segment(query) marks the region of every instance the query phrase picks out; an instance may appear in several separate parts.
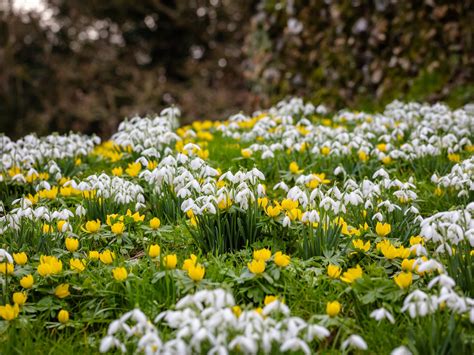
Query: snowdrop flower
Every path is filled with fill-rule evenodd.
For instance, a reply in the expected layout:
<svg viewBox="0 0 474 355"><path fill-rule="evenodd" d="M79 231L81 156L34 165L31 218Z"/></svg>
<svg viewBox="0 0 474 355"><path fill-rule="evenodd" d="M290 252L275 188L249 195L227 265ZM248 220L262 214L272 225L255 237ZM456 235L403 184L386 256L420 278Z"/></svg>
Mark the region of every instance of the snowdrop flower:
<svg viewBox="0 0 474 355"><path fill-rule="evenodd" d="M8 262L9 263L13 263L13 259L11 255L4 249L0 248L0 262L4 262L2 261L6 258Z"/></svg>
<svg viewBox="0 0 474 355"><path fill-rule="evenodd" d="M363 350L367 350L368 348L366 343L362 337L358 335L354 334L348 337L342 344L342 349L344 350L349 347L354 347L352 348Z"/></svg>
<svg viewBox="0 0 474 355"><path fill-rule="evenodd" d="M376 319L374 320L380 321L384 319L388 319L390 323L394 324L395 322L393 315L388 311L384 308L380 308L375 310L370 314L370 317Z"/></svg>
<svg viewBox="0 0 474 355"><path fill-rule="evenodd" d="M404 346L401 346L396 348L389 354L392 355L412 355L412 354L408 348Z"/></svg>

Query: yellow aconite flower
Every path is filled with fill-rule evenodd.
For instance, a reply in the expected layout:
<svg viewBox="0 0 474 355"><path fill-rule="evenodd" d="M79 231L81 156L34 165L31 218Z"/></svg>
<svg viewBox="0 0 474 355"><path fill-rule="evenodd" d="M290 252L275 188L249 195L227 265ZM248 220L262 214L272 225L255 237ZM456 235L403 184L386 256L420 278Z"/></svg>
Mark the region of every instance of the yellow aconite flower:
<svg viewBox="0 0 474 355"><path fill-rule="evenodd" d="M380 248L378 249L381 251L385 258L390 259L394 259L398 257L399 255L399 251L396 247L389 243L387 244L382 244ZM380 244L379 242L378 245Z"/></svg>
<svg viewBox="0 0 474 355"><path fill-rule="evenodd" d="M328 302L326 308L326 312L330 317L334 317L338 315L340 312L341 308L341 304L337 301L331 301L333 302Z"/></svg>
<svg viewBox="0 0 474 355"><path fill-rule="evenodd" d="M289 166L289 169L292 174L299 174L304 171L302 170L304 169L299 169L299 167L297 163L295 162L291 162Z"/></svg>
<svg viewBox="0 0 474 355"><path fill-rule="evenodd" d="M225 197L227 198L222 198L218 203L218 207L221 211L222 210L226 209L232 206L232 199L231 201L230 197Z"/></svg>
<svg viewBox="0 0 474 355"><path fill-rule="evenodd" d="M150 220L149 224L152 229L158 229L160 227L161 223L160 219L156 217L155 217Z"/></svg>
<svg viewBox="0 0 474 355"><path fill-rule="evenodd" d="M2 262L1 264L0 262L0 274L12 274L14 271L14 265L11 263L6 262Z"/></svg>
<svg viewBox="0 0 474 355"><path fill-rule="evenodd" d="M298 208L297 208L287 211L286 215L290 218L290 220L294 221L295 220L300 220L301 222L302 216L302 210Z"/></svg>
<svg viewBox="0 0 474 355"><path fill-rule="evenodd" d="M116 167L112 169L112 174L115 176L121 176L123 174L123 170L122 167Z"/></svg>
<svg viewBox="0 0 474 355"><path fill-rule="evenodd" d="M158 162L156 161L148 161L147 165L147 169L152 170L153 170L158 166Z"/></svg>
<svg viewBox="0 0 474 355"><path fill-rule="evenodd" d="M194 281L199 281L203 278L205 273L205 269L202 265L198 264L196 265L191 265L188 269L188 276Z"/></svg>
<svg viewBox="0 0 474 355"><path fill-rule="evenodd" d="M111 231L115 234L119 235L123 233L125 228L125 227L124 223L120 222L118 222L111 225Z"/></svg>
<svg viewBox="0 0 474 355"><path fill-rule="evenodd" d="M70 259L69 264L70 264L70 268L71 270L81 272L85 270L86 264L85 266L85 261L80 259Z"/></svg>
<svg viewBox="0 0 474 355"><path fill-rule="evenodd" d="M330 264L327 269L327 273L330 278L336 279L340 276L341 272L342 271L340 267L336 265Z"/></svg>
<svg viewBox="0 0 474 355"><path fill-rule="evenodd" d="M18 253L13 253L13 257L16 264L20 265L24 265L27 263L28 259L27 255L25 252L22 252Z"/></svg>
<svg viewBox="0 0 474 355"><path fill-rule="evenodd" d="M266 297L265 295L264 304L265 306L273 302L278 300L278 297L273 295L267 295Z"/></svg>
<svg viewBox="0 0 474 355"><path fill-rule="evenodd" d="M13 295L13 302L19 306L21 306L25 303L27 299L27 295L26 292L15 292Z"/></svg>
<svg viewBox="0 0 474 355"><path fill-rule="evenodd" d="M283 253L279 251L274 254L274 261L277 266L281 267L285 267L289 265L291 259L289 255L283 254Z"/></svg>
<svg viewBox="0 0 474 355"><path fill-rule="evenodd" d="M74 238L71 238L67 237L65 241L65 243L67 250L71 252L75 252L79 247L79 243L78 239Z"/></svg>
<svg viewBox="0 0 474 355"><path fill-rule="evenodd" d="M12 307L10 304L6 304L8 305L0 306L0 317L1 317L5 320L10 321L16 318L18 318L17 317L19 313L19 308L18 304L14 304Z"/></svg>
<svg viewBox="0 0 474 355"><path fill-rule="evenodd" d="M321 184L327 184L331 183L329 179L326 179L326 175L325 173L321 173L319 174L312 174L311 179L310 181L306 183L306 186L312 189L318 188L317 187Z"/></svg>
<svg viewBox="0 0 474 355"><path fill-rule="evenodd" d="M390 233L391 231L391 225L388 223L383 223L377 222L376 227L376 232L378 236L384 237Z"/></svg>
<svg viewBox="0 0 474 355"><path fill-rule="evenodd" d="M245 158L250 158L252 156L252 152L251 150L246 148L247 149L242 149L241 151L241 155Z"/></svg>
<svg viewBox="0 0 474 355"><path fill-rule="evenodd" d="M258 204L258 206L263 207L264 210L267 207L268 203L268 198L266 197L260 198L260 196L257 200Z"/></svg>
<svg viewBox="0 0 474 355"><path fill-rule="evenodd" d="M370 241L368 241L365 243L360 239L355 239L351 241L353 242L352 243L355 248L359 250L367 252L370 248Z"/></svg>
<svg viewBox="0 0 474 355"><path fill-rule="evenodd" d="M42 229L42 230L44 234L51 233L54 231L54 230L52 226L48 224L43 224Z"/></svg>
<svg viewBox="0 0 474 355"><path fill-rule="evenodd" d="M151 258L155 258L159 256L161 250L159 245L155 244L149 246L148 254Z"/></svg>
<svg viewBox="0 0 474 355"><path fill-rule="evenodd" d="M110 226L117 222L123 222L124 218L124 216L120 216L117 214L109 214L111 215L107 215L106 220L106 224Z"/></svg>
<svg viewBox="0 0 474 355"><path fill-rule="evenodd" d="M410 272L402 272L397 275L394 278L395 283L402 289L407 288L412 284L412 273Z"/></svg>
<svg viewBox="0 0 474 355"><path fill-rule="evenodd" d="M262 249L256 250L253 253L253 258L258 261L260 260L265 261L269 260L271 257L271 252L269 249L263 248Z"/></svg>
<svg viewBox="0 0 474 355"><path fill-rule="evenodd" d="M448 157L449 161L458 163L459 161L460 163L460 156L461 155L457 154L451 153L453 154L448 154Z"/></svg>
<svg viewBox="0 0 474 355"><path fill-rule="evenodd" d="M112 271L114 279L118 281L123 281L127 279L128 275L128 273L125 267L117 267L112 270Z"/></svg>
<svg viewBox="0 0 474 355"><path fill-rule="evenodd" d="M42 276L46 276L53 275L60 273L62 270L62 262L55 257L53 256L41 256L40 259L40 263L37 268L38 273Z"/></svg>
<svg viewBox="0 0 474 355"><path fill-rule="evenodd" d="M65 298L70 295L69 288L69 284L59 284L55 289L55 295L59 298Z"/></svg>
<svg viewBox="0 0 474 355"><path fill-rule="evenodd" d="M20 279L20 284L23 288L28 289L32 287L34 282L34 279L32 275L30 274L25 276Z"/></svg>
<svg viewBox="0 0 474 355"><path fill-rule="evenodd" d="M402 269L406 271L412 271L414 267L416 260L414 259L404 259L401 264Z"/></svg>
<svg viewBox="0 0 474 355"><path fill-rule="evenodd" d="M281 209L280 206L274 206L276 207L268 206L265 212L270 217L276 217L281 213Z"/></svg>
<svg viewBox="0 0 474 355"><path fill-rule="evenodd" d="M171 269L172 269L176 268L177 262L177 255L175 254L168 254L170 255L166 255L163 259L163 262L166 268Z"/></svg>
<svg viewBox="0 0 474 355"><path fill-rule="evenodd" d="M142 167L140 163L138 162L134 162L136 163L129 163L127 169L126 167L125 171L128 175L132 177L136 177L139 173Z"/></svg>
<svg viewBox="0 0 474 355"><path fill-rule="evenodd" d="M197 262L197 256L193 254L191 254L189 259L184 260L182 269L187 271L190 267L195 266Z"/></svg>
<svg viewBox="0 0 474 355"><path fill-rule="evenodd" d="M329 155L330 153L330 148L326 146L325 146L321 148L321 154L325 156Z"/></svg>
<svg viewBox="0 0 474 355"><path fill-rule="evenodd" d="M366 152L362 151L362 150L358 152L358 156L359 160L363 162L367 162L369 158Z"/></svg>
<svg viewBox="0 0 474 355"><path fill-rule="evenodd" d="M247 264L247 265L250 272L254 274L260 274L264 272L265 270L265 261L261 260L251 260L253 261Z"/></svg>
<svg viewBox="0 0 474 355"><path fill-rule="evenodd" d="M99 219L98 219L94 221L93 220L89 221L86 222L85 227L86 231L89 233L94 233L98 232L101 226L101 223Z"/></svg>
<svg viewBox="0 0 474 355"><path fill-rule="evenodd" d="M58 313L58 317L57 317L59 322L64 324L68 322L69 320L69 312L63 309Z"/></svg>
<svg viewBox="0 0 474 355"><path fill-rule="evenodd" d="M115 258L115 254L109 250L108 249L99 254L99 258L102 263L107 264L111 264Z"/></svg>
<svg viewBox="0 0 474 355"><path fill-rule="evenodd" d="M410 238L409 242L411 246L418 244L424 244L424 241L422 237L420 236L414 236L410 237Z"/></svg>
<svg viewBox="0 0 474 355"><path fill-rule="evenodd" d="M340 278L343 282L350 283L352 283L357 279L361 277L362 277L363 272L360 266L358 264L355 268L351 268L349 269L345 272L343 274Z"/></svg>
<svg viewBox="0 0 474 355"><path fill-rule="evenodd" d="M239 317L241 315L242 311L241 307L237 305L232 307L232 311L236 317Z"/></svg>
<svg viewBox="0 0 474 355"><path fill-rule="evenodd" d="M285 210L292 210L297 208L299 204L298 201L296 201L289 199L283 199L281 203L281 207Z"/></svg>
<svg viewBox="0 0 474 355"><path fill-rule="evenodd" d="M98 251L89 251L88 255L89 259L94 260L99 260L99 256L100 256Z"/></svg>
<svg viewBox="0 0 474 355"><path fill-rule="evenodd" d="M376 146L378 150L380 150L382 152L386 152L387 150L387 145L384 143L379 143L381 144L377 144L377 146Z"/></svg>
<svg viewBox="0 0 474 355"><path fill-rule="evenodd" d="M63 233L66 232L68 225L69 225L67 221L63 220L61 220L57 222L57 229L58 231Z"/></svg>
<svg viewBox="0 0 474 355"><path fill-rule="evenodd" d="M133 218L134 222L143 222L145 217L144 215L140 215L140 213L138 211L132 214L133 213L129 210L131 209L127 209L126 216L131 217Z"/></svg>

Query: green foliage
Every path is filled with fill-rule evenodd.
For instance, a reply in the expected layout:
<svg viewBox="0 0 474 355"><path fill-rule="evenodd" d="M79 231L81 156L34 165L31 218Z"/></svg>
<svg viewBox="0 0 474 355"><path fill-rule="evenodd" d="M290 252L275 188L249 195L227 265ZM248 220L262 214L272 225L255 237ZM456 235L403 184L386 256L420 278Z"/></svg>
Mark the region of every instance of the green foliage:
<svg viewBox="0 0 474 355"><path fill-rule="evenodd" d="M217 254L240 250L251 245L259 239L260 235L261 226L257 223L260 212L256 203L251 203L246 211L243 210L236 206L232 206L227 210L217 210L217 214L204 214L196 216L196 227L188 227L189 231L196 243L205 252L211 252Z"/></svg>

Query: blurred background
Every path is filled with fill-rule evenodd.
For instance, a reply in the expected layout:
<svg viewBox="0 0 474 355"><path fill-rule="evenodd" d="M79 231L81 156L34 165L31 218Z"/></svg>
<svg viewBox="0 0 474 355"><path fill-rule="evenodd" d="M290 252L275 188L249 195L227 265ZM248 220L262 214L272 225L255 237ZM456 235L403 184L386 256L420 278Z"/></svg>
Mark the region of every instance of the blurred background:
<svg viewBox="0 0 474 355"><path fill-rule="evenodd" d="M345 107L377 111L393 99L416 100L432 102L441 100L456 108L474 100L474 49L473 45L474 11L472 1L321 0L238 0L0 0L0 131L16 138L30 132L42 134L72 130L106 137L113 133L120 121L135 114L143 115L160 111L163 107L174 104L181 108L185 122L197 119L221 119L240 111L251 112L291 95L300 95L316 104L323 103L334 110Z"/></svg>

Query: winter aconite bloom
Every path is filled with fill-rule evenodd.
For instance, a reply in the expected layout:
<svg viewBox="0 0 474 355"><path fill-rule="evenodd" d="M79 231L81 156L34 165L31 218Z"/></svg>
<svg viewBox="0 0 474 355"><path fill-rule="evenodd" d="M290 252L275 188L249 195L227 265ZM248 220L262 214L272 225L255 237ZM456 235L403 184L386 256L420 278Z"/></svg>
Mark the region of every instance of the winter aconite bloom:
<svg viewBox="0 0 474 355"><path fill-rule="evenodd" d="M250 149L244 148L246 149L242 149L241 152L242 157L246 158L250 158L252 155L252 151Z"/></svg>
<svg viewBox="0 0 474 355"><path fill-rule="evenodd" d="M154 245L150 245L148 252L148 254L151 258L155 258L159 256L160 254L160 246L156 244L152 244Z"/></svg>
<svg viewBox="0 0 474 355"><path fill-rule="evenodd" d="M339 278L343 281L347 283L352 283L357 279L361 277L362 277L363 272L361 267L358 264L355 268L351 268L344 272L343 275Z"/></svg>
<svg viewBox="0 0 474 355"><path fill-rule="evenodd" d="M255 259L251 261L253 262L248 263L247 265L250 272L257 275L263 273L265 270L266 264L265 266L265 261L261 260L255 260Z"/></svg>
<svg viewBox="0 0 474 355"><path fill-rule="evenodd" d="M265 306L273 302L278 300L278 297L273 295L268 295L266 296L265 296L264 300L264 304Z"/></svg>
<svg viewBox="0 0 474 355"><path fill-rule="evenodd" d="M391 231L391 226L389 223L385 223L377 222L376 227L376 232L378 236L384 237L388 235Z"/></svg>
<svg viewBox="0 0 474 355"><path fill-rule="evenodd" d="M125 228L125 227L124 223L120 222L115 222L117 223L112 224L111 229L111 231L115 234L119 235L123 233Z"/></svg>
<svg viewBox="0 0 474 355"><path fill-rule="evenodd" d="M69 286L69 284L59 284L55 289L55 295L59 298L65 298L70 295Z"/></svg>
<svg viewBox="0 0 474 355"><path fill-rule="evenodd" d="M78 239L74 238L70 238L68 236L65 241L66 247L68 251L73 252L77 251L79 247L79 243Z"/></svg>
<svg viewBox="0 0 474 355"><path fill-rule="evenodd" d="M99 258L100 256L98 251L89 251L88 256L90 260L99 260Z"/></svg>
<svg viewBox="0 0 474 355"><path fill-rule="evenodd" d="M205 269L202 265L198 264L197 265L193 265L188 268L188 276L194 281L199 281L203 279L205 273Z"/></svg>
<svg viewBox="0 0 474 355"><path fill-rule="evenodd" d="M27 299L27 295L26 292L15 292L13 295L13 302L19 306L21 306L25 303Z"/></svg>
<svg viewBox="0 0 474 355"><path fill-rule="evenodd" d="M155 230L159 228L161 224L161 222L159 218L155 217L151 219L149 223L150 227L151 228Z"/></svg>
<svg viewBox="0 0 474 355"><path fill-rule="evenodd" d="M169 254L171 255L166 255L163 259L164 266L169 269L173 269L176 268L177 262L177 258L176 254Z"/></svg>
<svg viewBox="0 0 474 355"><path fill-rule="evenodd" d="M63 309L58 313L58 317L57 317L59 322L65 324L69 321L69 312Z"/></svg>
<svg viewBox="0 0 474 355"><path fill-rule="evenodd" d="M256 260L268 261L271 257L271 252L269 249L263 248L264 249L255 250L253 253L253 258Z"/></svg>
<svg viewBox="0 0 474 355"><path fill-rule="evenodd" d="M182 269L186 271L191 267L196 265L197 263L197 256L191 253L190 258L184 260Z"/></svg>
<svg viewBox="0 0 474 355"><path fill-rule="evenodd" d="M113 276L115 280L119 281L123 281L127 279L128 275L128 274L127 270L123 267L117 267L112 270Z"/></svg>
<svg viewBox="0 0 474 355"><path fill-rule="evenodd" d="M281 212L281 207L279 206L268 206L266 210L265 211L268 216L274 218L272 217L277 217Z"/></svg>
<svg viewBox="0 0 474 355"><path fill-rule="evenodd" d="M413 278L412 277L412 273L410 272L402 272L397 275L394 278L395 283L402 289L408 288L412 283Z"/></svg>
<svg viewBox="0 0 474 355"><path fill-rule="evenodd" d="M54 256L41 256L40 259L40 263L37 268L38 273L42 276L56 275L62 271L62 262L59 260Z"/></svg>
<svg viewBox="0 0 474 355"><path fill-rule="evenodd" d="M279 251L274 254L274 261L277 266L281 267L285 267L289 265L291 259L289 255L283 254L283 253Z"/></svg>
<svg viewBox="0 0 474 355"><path fill-rule="evenodd" d="M352 239L352 243L354 247L354 248L358 249L358 250L367 252L370 248L371 243L368 240L365 244L362 239L354 239L353 241Z"/></svg>
<svg viewBox="0 0 474 355"><path fill-rule="evenodd" d="M341 304L337 301L331 301L333 302L328 302L326 308L326 312L330 317L334 317L338 315L340 312L341 308Z"/></svg>
<svg viewBox="0 0 474 355"><path fill-rule="evenodd" d="M85 270L86 264L85 266L85 261L81 259L70 259L69 263L70 265L70 269L74 271L81 272Z"/></svg>
<svg viewBox="0 0 474 355"><path fill-rule="evenodd" d="M88 233L95 233L99 231L101 226L101 223L99 219L95 220L87 221L85 225L85 228Z"/></svg>
<svg viewBox="0 0 474 355"><path fill-rule="evenodd" d="M0 306L0 315L4 320L9 321L13 320L18 317L19 312L19 308L18 304L14 304L12 307L10 304L7 304L3 306Z"/></svg>
<svg viewBox="0 0 474 355"><path fill-rule="evenodd" d="M289 166L289 171L293 174L299 174L303 172L303 170L298 168L300 167L298 165L296 162L291 162Z"/></svg>
<svg viewBox="0 0 474 355"><path fill-rule="evenodd" d="M109 250L108 249L99 254L99 258L102 263L107 264L107 265L112 263L115 258L115 254Z"/></svg>
<svg viewBox="0 0 474 355"><path fill-rule="evenodd" d="M125 170L125 171L129 176L133 177L137 176L140 171L142 167L140 163L138 162L134 162L136 163L129 163L128 166Z"/></svg>
<svg viewBox="0 0 474 355"><path fill-rule="evenodd" d="M25 276L20 279L20 284L23 288L28 289L32 287L34 283L34 279L32 275L30 274Z"/></svg>
<svg viewBox="0 0 474 355"><path fill-rule="evenodd" d="M0 274L12 274L14 271L14 267L13 263L6 262L2 262L1 264L0 262Z"/></svg>
<svg viewBox="0 0 474 355"><path fill-rule="evenodd" d="M341 269L340 267L336 265L331 264L329 265L328 266L327 273L329 277L335 279L339 278L340 275L342 270Z"/></svg>
<svg viewBox="0 0 474 355"><path fill-rule="evenodd" d="M116 167L112 169L112 175L117 176L121 176L123 174L123 170L122 167Z"/></svg>
<svg viewBox="0 0 474 355"><path fill-rule="evenodd" d="M27 255L25 252L22 252L18 253L13 253L13 257L16 264L20 265L24 265L27 263L28 259Z"/></svg>

